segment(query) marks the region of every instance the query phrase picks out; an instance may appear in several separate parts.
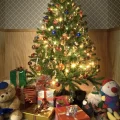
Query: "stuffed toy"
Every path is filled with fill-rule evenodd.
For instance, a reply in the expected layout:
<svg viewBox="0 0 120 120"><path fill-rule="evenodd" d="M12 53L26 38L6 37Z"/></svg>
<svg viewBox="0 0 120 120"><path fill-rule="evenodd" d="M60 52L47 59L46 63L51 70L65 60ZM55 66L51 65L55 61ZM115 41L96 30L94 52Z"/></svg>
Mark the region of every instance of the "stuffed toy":
<svg viewBox="0 0 120 120"><path fill-rule="evenodd" d="M110 79L106 79L104 80L103 80L101 89L102 101L104 101L103 108L107 109L107 115L110 120L120 120L120 117L118 113L120 111L119 102L119 94L118 96L119 91L119 87L118 85L114 80Z"/></svg>
<svg viewBox="0 0 120 120"><path fill-rule="evenodd" d="M22 114L19 109L20 103L19 99L16 97L16 91L13 85L9 84L6 82L0 82L0 120L6 120L4 119L9 118L11 120L21 120L22 118Z"/></svg>
<svg viewBox="0 0 120 120"><path fill-rule="evenodd" d="M86 95L86 103L90 106L87 106L87 110L86 110L89 116L92 117L93 114L96 119L97 120L107 120L106 110L105 109L101 109L102 104L101 106L102 102L100 91L99 92L95 86L93 86L92 91ZM83 105L85 105L85 101L83 101Z"/></svg>

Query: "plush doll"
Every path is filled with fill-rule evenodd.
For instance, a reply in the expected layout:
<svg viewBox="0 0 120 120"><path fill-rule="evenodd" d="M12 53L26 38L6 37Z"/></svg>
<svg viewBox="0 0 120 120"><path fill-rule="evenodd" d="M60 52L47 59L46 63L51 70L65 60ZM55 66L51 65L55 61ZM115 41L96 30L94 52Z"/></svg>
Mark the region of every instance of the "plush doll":
<svg viewBox="0 0 120 120"><path fill-rule="evenodd" d="M11 120L21 120L22 118L22 114L19 109L20 103L19 99L16 97L16 91L13 85L9 84L5 82L1 82L0 85L0 120L6 120L4 119L9 118Z"/></svg>
<svg viewBox="0 0 120 120"><path fill-rule="evenodd" d="M94 85L92 91L88 94L86 96L86 100L88 103L89 104L89 108L88 110L90 111L89 109L91 109L92 112L93 110L93 113L91 112L91 114L95 114L94 115L94 116L96 119L97 120L107 120L106 110L105 109L101 109L102 104L101 106L102 102L100 91L97 90L95 86ZM90 117L92 116L90 115L89 115Z"/></svg>
<svg viewBox="0 0 120 120"><path fill-rule="evenodd" d="M118 113L120 111L119 102L119 95L118 97L119 87L118 85L114 80L110 79L107 79L103 80L101 89L102 101L104 101L103 108L106 108L108 112L107 113L108 118L111 120L120 120L120 117Z"/></svg>

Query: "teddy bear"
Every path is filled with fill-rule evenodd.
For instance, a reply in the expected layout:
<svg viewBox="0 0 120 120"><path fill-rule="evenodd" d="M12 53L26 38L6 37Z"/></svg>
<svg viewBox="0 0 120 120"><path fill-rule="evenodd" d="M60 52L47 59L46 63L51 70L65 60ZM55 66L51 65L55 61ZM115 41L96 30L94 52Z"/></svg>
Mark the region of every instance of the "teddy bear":
<svg viewBox="0 0 120 120"><path fill-rule="evenodd" d="M103 104L103 108L107 109L107 115L109 119L110 120L120 120L120 115L117 113L120 111L119 100L119 94L118 96L119 91L119 87L118 85L114 80L110 79L106 79L102 81L101 93Z"/></svg>
<svg viewBox="0 0 120 120"><path fill-rule="evenodd" d="M11 120L21 120L22 118L22 114L19 109L20 105L20 100L17 98L16 93L15 87L13 85L9 84L6 82L0 82L0 120L6 120L4 119L9 118Z"/></svg>

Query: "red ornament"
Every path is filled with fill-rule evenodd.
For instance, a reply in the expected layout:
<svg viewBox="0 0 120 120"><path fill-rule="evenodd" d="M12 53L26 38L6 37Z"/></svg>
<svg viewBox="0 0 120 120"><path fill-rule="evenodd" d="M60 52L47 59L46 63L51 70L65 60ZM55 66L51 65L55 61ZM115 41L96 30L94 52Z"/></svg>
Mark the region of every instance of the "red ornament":
<svg viewBox="0 0 120 120"><path fill-rule="evenodd" d="M53 22L55 25L59 23L57 22L59 21L55 20Z"/></svg>
<svg viewBox="0 0 120 120"><path fill-rule="evenodd" d="M61 5L57 4L56 3L56 7L59 7Z"/></svg>
<svg viewBox="0 0 120 120"><path fill-rule="evenodd" d="M52 11L51 8L48 8L48 11L51 12Z"/></svg>
<svg viewBox="0 0 120 120"><path fill-rule="evenodd" d="M34 57L35 55L35 53L33 53L32 52L31 57Z"/></svg>
<svg viewBox="0 0 120 120"><path fill-rule="evenodd" d="M79 15L80 13L80 17L84 16L83 15L83 13L81 9Z"/></svg>
<svg viewBox="0 0 120 120"><path fill-rule="evenodd" d="M63 49L60 47L56 47L57 52L58 51L61 51Z"/></svg>
<svg viewBox="0 0 120 120"><path fill-rule="evenodd" d="M55 84L56 87L59 87L60 85L59 81L58 83L57 81Z"/></svg>

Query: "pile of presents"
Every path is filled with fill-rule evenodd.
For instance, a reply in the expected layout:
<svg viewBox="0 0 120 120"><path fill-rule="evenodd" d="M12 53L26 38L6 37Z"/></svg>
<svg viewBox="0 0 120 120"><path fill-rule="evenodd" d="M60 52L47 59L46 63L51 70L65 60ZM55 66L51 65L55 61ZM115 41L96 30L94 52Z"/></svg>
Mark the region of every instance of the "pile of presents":
<svg viewBox="0 0 120 120"><path fill-rule="evenodd" d="M47 75L42 75L38 78L37 79L35 84L33 85L27 85L26 78L26 71L22 69L18 72L14 71L14 70L10 72L10 82L16 87L17 95L19 98L21 102L21 109L23 113L23 119L26 120L54 120L52 119L59 120L68 120L66 119L73 120L90 120L91 115L87 114L90 112L85 112L85 111L82 107L82 102L84 99L86 95L87 94L83 91L76 91L76 95L81 98L78 101L78 103L76 98L73 99L75 100L71 102L71 99L69 95L69 92L65 91L61 92L60 94L56 94L56 89L46 88L47 83L48 85L51 78ZM89 109L89 105L88 108L86 109ZM91 112L91 109L90 110Z"/></svg>

